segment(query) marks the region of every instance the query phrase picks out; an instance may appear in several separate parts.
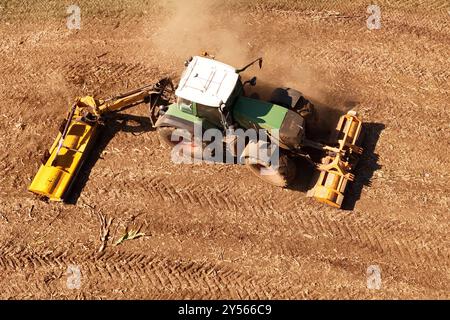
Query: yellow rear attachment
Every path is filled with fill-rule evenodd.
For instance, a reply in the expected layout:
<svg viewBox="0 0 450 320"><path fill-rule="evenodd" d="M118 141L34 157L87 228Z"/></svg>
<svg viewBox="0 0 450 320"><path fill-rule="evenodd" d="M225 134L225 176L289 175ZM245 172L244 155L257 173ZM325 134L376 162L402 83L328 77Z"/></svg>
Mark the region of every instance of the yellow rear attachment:
<svg viewBox="0 0 450 320"><path fill-rule="evenodd" d="M338 208L342 206L345 191L348 181L353 181L354 176L351 172L354 168L359 157L362 153L363 149L357 145L360 137L362 126L362 122L354 111L350 111L345 115L340 118L333 138L332 139L339 147L328 147L324 148L330 153L322 159L322 164L318 166L318 171L313 179L314 187L308 191L307 196L312 197L319 201Z"/></svg>
<svg viewBox="0 0 450 320"><path fill-rule="evenodd" d="M99 126L98 121L88 121L83 116L82 112L87 106L95 108L96 104L95 100L91 97L86 97L78 100L72 106L67 118L63 123L62 129L59 133L45 157L44 161L29 187L29 191L44 196L53 201L62 201L65 196L84 161L89 150L94 142Z"/></svg>

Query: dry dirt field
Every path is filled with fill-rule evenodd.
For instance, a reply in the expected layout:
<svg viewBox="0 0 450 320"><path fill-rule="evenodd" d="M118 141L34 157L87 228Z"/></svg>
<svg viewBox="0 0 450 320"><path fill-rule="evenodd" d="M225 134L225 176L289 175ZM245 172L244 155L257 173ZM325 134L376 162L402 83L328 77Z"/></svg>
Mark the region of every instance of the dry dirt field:
<svg viewBox="0 0 450 320"><path fill-rule="evenodd" d="M148 0L124 1L79 0L75 3L81 8L81 30L68 30L66 9L73 1L38 0L34 1L0 0L0 298L103 299L228 298L317 299L450 298L449 210L450 200L450 4L444 0L376 1L381 9L381 30L369 30L366 26L368 1L262 1L172 1L164 4ZM266 185L243 166L221 165L175 165L148 122L146 105L125 112L133 116L110 119L92 156L83 168L71 204L42 202L26 190L39 166L41 154L51 145L70 102L78 96L88 94L105 97L152 82L167 74L177 79L186 58L205 50L229 64L240 66L261 55L265 58L263 69L251 68L245 76L257 75L261 91L280 84L298 88L315 102L333 107L333 113L355 108L366 122L365 153L356 172L357 180L350 188L345 210L333 209L305 197L302 188L280 189ZM368 290L366 270L371 264L381 268L382 285L379 290ZM100 255L100 215L113 219L106 248ZM126 227L146 233L144 237L113 246ZM71 265L77 266L81 273L80 289L69 289L66 282L74 276Z"/></svg>

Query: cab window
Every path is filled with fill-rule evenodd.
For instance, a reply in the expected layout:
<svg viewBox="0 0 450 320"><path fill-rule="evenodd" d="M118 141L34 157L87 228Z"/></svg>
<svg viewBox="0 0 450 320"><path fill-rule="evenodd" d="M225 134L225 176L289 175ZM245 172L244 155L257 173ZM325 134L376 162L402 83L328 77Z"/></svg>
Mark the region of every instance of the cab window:
<svg viewBox="0 0 450 320"><path fill-rule="evenodd" d="M180 110L187 113L193 113L193 104L191 101L178 97L177 102L177 104Z"/></svg>
<svg viewBox="0 0 450 320"><path fill-rule="evenodd" d="M202 118L206 119L213 124L217 125L218 127L221 123L221 116L219 111L217 107L212 107L200 104L196 104L197 115Z"/></svg>

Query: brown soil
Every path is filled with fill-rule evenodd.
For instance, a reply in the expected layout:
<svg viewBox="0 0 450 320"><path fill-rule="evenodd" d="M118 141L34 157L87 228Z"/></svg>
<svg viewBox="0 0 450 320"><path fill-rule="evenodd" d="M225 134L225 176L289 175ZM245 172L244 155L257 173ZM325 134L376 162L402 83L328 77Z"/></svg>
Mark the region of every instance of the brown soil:
<svg viewBox="0 0 450 320"><path fill-rule="evenodd" d="M82 14L82 27L77 31L66 29L66 8L71 1L5 1L0 4L0 172L0 298L84 298L88 299L231 298L343 299L354 298L450 298L449 220L450 191L449 152L450 50L450 15L447 1L378 1L382 11L382 29L369 31L366 26L367 1L324 1L314 5L306 1L283 0L276 3L261 0L224 2L178 1L166 6L149 0L125 1L78 1ZM178 76L185 58L205 50L231 64L242 65L261 54L265 59L262 71L252 68L246 75L258 75L261 90L277 85L295 86L316 102L333 107L330 114L356 107L366 122L365 152L347 199L347 210L335 210L305 197L301 187L286 191L263 183L242 165L175 165L146 119L147 111L143 105L126 112L134 117L110 119L94 153L81 172L72 204L44 203L26 190L39 166L40 155L51 145L70 102L78 95L93 94L104 97L155 81L163 75ZM113 219L110 238L102 254L96 254L101 244L98 213ZM382 269L382 289L368 290L366 271L371 264ZM68 265L78 265L82 273L80 290L66 288ZM143 231L147 236L113 246L126 227Z"/></svg>

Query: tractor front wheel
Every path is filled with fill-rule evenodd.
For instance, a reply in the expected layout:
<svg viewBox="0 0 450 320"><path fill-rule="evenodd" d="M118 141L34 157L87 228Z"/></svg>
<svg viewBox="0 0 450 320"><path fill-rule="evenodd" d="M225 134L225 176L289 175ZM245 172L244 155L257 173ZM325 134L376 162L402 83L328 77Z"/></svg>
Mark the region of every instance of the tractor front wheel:
<svg viewBox="0 0 450 320"><path fill-rule="evenodd" d="M280 187L287 187L292 183L295 178L296 174L296 167L292 159L285 154L281 154L279 160L278 167L269 166L268 164L257 159L249 158L245 158L245 163L250 170L252 172L266 182L273 185Z"/></svg>
<svg viewBox="0 0 450 320"><path fill-rule="evenodd" d="M202 159L204 147L205 147L203 142L197 143L193 140L192 134L186 131L179 133L181 134L174 135L174 132L179 128L173 127L159 127L157 130L162 141L168 146L172 149L177 146L177 157L181 157L193 159Z"/></svg>

